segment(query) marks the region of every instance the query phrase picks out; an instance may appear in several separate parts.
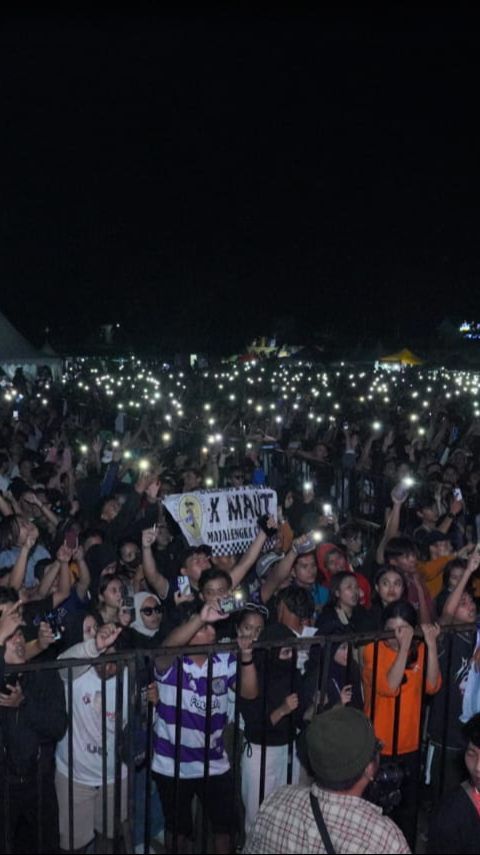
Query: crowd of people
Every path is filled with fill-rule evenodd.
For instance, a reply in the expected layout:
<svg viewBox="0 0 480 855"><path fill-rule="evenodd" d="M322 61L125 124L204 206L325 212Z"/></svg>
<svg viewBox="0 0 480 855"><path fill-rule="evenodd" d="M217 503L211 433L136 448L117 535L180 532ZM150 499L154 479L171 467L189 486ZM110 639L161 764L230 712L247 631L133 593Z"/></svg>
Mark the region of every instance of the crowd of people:
<svg viewBox="0 0 480 855"><path fill-rule="evenodd" d="M480 381L476 374L420 369L389 373L342 366L326 372L310 365L251 362L203 370L150 365L131 359L116 363L77 361L58 382L43 370L33 382L20 371L0 383L0 728L1 852L115 851L115 801L121 822L128 820L127 765L135 762L135 844L141 846L144 803L149 799L152 835L162 832L165 851L190 852L195 829L192 807L201 802L216 853L278 851L328 852L303 793L310 792L323 809L335 852L414 851L419 839L419 804L428 851L480 852L480 646L476 627L480 597L480 416L476 401ZM174 519L163 504L169 495L213 489L257 489L266 484L277 492L277 515L258 518L257 534L242 554L220 554L206 544L190 545L180 519ZM135 719L153 722L152 753L141 739L134 758L119 752L119 732L129 725L131 673L114 654L135 654ZM361 799L358 836L347 825L355 812L351 799ZM145 791L145 764L151 767L154 789ZM307 811L292 841L288 834Z"/></svg>

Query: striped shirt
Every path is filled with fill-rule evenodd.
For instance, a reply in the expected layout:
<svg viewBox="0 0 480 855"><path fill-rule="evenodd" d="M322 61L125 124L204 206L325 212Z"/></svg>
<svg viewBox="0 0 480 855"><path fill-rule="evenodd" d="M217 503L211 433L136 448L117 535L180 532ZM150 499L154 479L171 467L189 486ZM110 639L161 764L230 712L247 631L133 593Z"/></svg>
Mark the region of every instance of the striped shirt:
<svg viewBox="0 0 480 855"><path fill-rule="evenodd" d="M203 778L204 772L208 659L200 667L188 657L184 657L182 662L179 658L164 672L155 672L159 693L154 729L152 770L158 773L171 777L175 775L176 711L178 668L182 667L182 686L181 725L179 737L180 753L180 778ZM224 748L223 733L228 717L228 690L234 688L236 675L236 657L230 653L220 653L213 656L211 704L211 721L208 757L209 763L209 775L221 775L229 770L229 762Z"/></svg>

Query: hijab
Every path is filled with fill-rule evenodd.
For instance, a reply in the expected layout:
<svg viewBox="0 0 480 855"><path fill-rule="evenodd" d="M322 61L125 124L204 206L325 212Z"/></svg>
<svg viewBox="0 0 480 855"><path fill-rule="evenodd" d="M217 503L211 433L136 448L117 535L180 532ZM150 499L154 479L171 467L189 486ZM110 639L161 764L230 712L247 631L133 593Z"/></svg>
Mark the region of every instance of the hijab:
<svg viewBox="0 0 480 855"><path fill-rule="evenodd" d="M155 594L148 592L137 592L134 597L134 605L136 618L135 621L130 624L130 628L137 631L139 634L151 637L157 634L159 628L155 629L150 629L146 627L142 617L141 610L146 599L153 598L158 605L162 606L160 599Z"/></svg>

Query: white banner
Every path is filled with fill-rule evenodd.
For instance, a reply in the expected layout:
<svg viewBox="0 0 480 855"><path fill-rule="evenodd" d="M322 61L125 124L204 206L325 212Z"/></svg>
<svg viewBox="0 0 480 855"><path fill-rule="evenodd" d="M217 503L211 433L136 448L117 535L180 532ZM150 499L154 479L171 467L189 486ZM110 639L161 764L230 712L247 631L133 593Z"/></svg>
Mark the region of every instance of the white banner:
<svg viewBox="0 0 480 855"><path fill-rule="evenodd" d="M265 514L277 516L277 493L269 488L255 487L243 487L212 490L205 490L167 496L162 502L180 527L189 544L195 546L205 544L211 547L214 555L223 555L244 552L255 538L259 530L257 519Z"/></svg>

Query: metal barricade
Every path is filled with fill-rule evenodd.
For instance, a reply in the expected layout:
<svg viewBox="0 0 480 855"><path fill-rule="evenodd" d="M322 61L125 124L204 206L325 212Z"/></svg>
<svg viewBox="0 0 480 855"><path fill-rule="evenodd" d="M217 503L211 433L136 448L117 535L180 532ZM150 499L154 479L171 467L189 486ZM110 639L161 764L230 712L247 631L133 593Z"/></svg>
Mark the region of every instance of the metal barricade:
<svg viewBox="0 0 480 855"><path fill-rule="evenodd" d="M213 675L220 654L234 653L238 647L233 643L204 646L119 652L93 659L31 662L22 666L22 674L53 669L62 672L69 723L65 742L68 759L68 777L60 798L61 806L62 849L72 852L85 844L85 832L76 818L81 811L80 787L89 787L82 778L80 753L87 747L101 758L98 781L95 785L100 824L96 830L113 852L132 852L138 843L139 824L145 853L151 850L151 811L150 796L156 710L151 705L141 706L142 690L155 674L155 667L168 659L176 669L175 692L171 692L175 710L175 743L173 747L173 822L167 842L170 851L178 852L178 842L183 830L179 822L181 803L182 774L188 754L184 745L183 701L186 688L184 662L194 654L204 657L205 690L198 697L199 720L203 729L203 775L196 790L200 802L206 805L212 782L211 762L212 736L218 724L218 698L221 687ZM366 645L373 645L369 712L374 725L379 714L378 673L380 647L393 633L371 632L362 634L318 636L255 644L255 656L262 674L263 730L259 776L259 803L265 797L268 756L267 733L267 690L271 650L288 646L294 650L290 663L292 687L297 666L297 652L305 648L309 650L309 662L302 683L306 702L311 699L309 714L320 711L335 701L328 694L330 664L334 655L334 645L347 641L349 646L348 670L353 673L353 662L366 654ZM443 693L444 725L437 798L442 793L445 770L445 753L449 740L449 706L452 702L449 688L455 676L452 672L452 646L456 632L475 632L475 625L443 628L447 653L443 668L443 680L447 690ZM231 715L234 725L232 759L233 795L232 816L236 816L239 796L242 733L239 698L241 668L237 657L235 707ZM97 714L99 745L84 746L82 742L84 735L73 730L82 706L92 704ZM402 695L399 691L395 696L389 759L402 761L398 738L402 727ZM425 654L418 709L418 752L425 748L424 725L426 709L426 658ZM299 735L290 718L285 784L292 782L292 770ZM93 667L97 668L99 690L93 699L81 690L81 675ZM199 852L210 851L211 830L207 811L203 809L198 840ZM3 821L8 823L9 797L9 773L6 769L3 782ZM5 828L5 852L12 851L15 829ZM134 796L140 775L146 783L143 803ZM234 852L241 832L234 821L230 830ZM42 852L42 814L38 813L38 852ZM41 782L36 789L40 807L43 795ZM141 734L141 752L138 745L138 730ZM416 813L420 803L418 799L414 807Z"/></svg>

